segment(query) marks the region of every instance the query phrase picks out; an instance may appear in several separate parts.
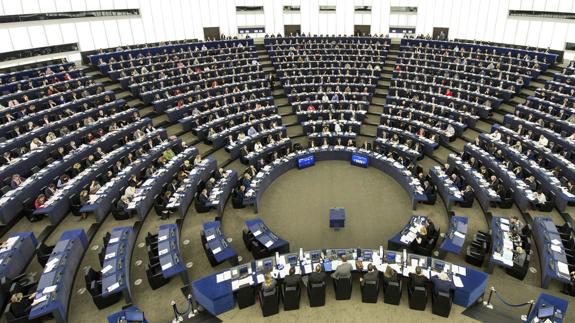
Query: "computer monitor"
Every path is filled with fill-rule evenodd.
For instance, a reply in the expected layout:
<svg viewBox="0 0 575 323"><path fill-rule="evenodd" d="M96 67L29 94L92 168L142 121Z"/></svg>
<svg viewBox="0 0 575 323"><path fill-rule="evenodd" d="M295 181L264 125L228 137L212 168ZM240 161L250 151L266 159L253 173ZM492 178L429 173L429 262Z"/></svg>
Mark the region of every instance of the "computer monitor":
<svg viewBox="0 0 575 323"><path fill-rule="evenodd" d="M540 319L542 319L550 317L554 315L555 311L555 307L553 306L543 306L539 308L538 311L537 317Z"/></svg>
<svg viewBox="0 0 575 323"><path fill-rule="evenodd" d="M249 267L247 266L243 266L239 268L239 276L244 276L248 274L249 272Z"/></svg>
<svg viewBox="0 0 575 323"><path fill-rule="evenodd" d="M310 257L312 262L319 262L321 258L321 253L318 251L313 251L315 252L310 252Z"/></svg>
<svg viewBox="0 0 575 323"><path fill-rule="evenodd" d="M387 253L387 254L386 258L388 262L393 263L391 262L395 262L396 258L396 254L394 253Z"/></svg>
<svg viewBox="0 0 575 323"><path fill-rule="evenodd" d="M363 262L364 261L371 262L373 258L373 251L371 250L363 250L362 255Z"/></svg>
<svg viewBox="0 0 575 323"><path fill-rule="evenodd" d="M271 259L267 259L263 260L263 269L266 271L271 271L273 268L273 260Z"/></svg>
<svg viewBox="0 0 575 323"><path fill-rule="evenodd" d="M287 262L292 265L298 264L297 263L298 257L296 256L298 255L288 255L287 258Z"/></svg>

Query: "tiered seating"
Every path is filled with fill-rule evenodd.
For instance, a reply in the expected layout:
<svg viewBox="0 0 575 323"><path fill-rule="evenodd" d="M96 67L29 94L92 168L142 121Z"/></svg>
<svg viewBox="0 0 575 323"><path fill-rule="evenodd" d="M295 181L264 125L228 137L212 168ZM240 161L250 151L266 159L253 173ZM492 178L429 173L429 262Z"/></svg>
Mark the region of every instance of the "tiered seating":
<svg viewBox="0 0 575 323"><path fill-rule="evenodd" d="M449 107L484 118L489 116L491 109L497 109L501 102L508 100L533 78L537 76L556 60L557 55L529 51L482 45L472 45L463 43L413 39L403 39L397 61L397 66L394 72L389 92L389 103L393 104L405 97Z"/></svg>
<svg viewBox="0 0 575 323"><path fill-rule="evenodd" d="M377 37L297 37L266 38L265 44L280 81L283 85L285 93L306 133L311 145L355 145L355 141L360 125L364 118L381 74L381 67L385 59L389 45L389 39Z"/></svg>
<svg viewBox="0 0 575 323"><path fill-rule="evenodd" d="M150 121L141 121L136 110L126 108L124 100L116 100L113 92L106 92L100 84L93 84L91 77L85 77L70 63L39 67L31 70L15 72L2 77L2 90L8 90L0 100L9 106L1 108L4 122L0 127L0 135L9 138L0 143L0 153L2 157L0 175L3 180L0 217L3 223L8 223L20 216L27 216L30 221L38 220L42 214L48 214L52 223L58 223L74 203L70 195L72 190L57 191L70 183L86 185L84 176L91 167L107 153L117 148L118 144L134 131L138 125L143 126Z"/></svg>
<svg viewBox="0 0 575 323"><path fill-rule="evenodd" d="M505 160L504 163L506 168L513 171L516 177L520 179L531 177L535 178L536 182L530 189L546 196L540 197L536 205L539 210L550 210L555 203L559 210L564 211L568 204L575 204L575 188L571 188L572 194L558 178L560 174L560 167L553 169L549 169L547 161L544 154L531 150L530 146L536 148L537 144L532 141L528 138L523 138L518 134L513 131L502 126L496 126L493 133L489 135L485 134L481 134L479 138L480 146L500 161Z"/></svg>

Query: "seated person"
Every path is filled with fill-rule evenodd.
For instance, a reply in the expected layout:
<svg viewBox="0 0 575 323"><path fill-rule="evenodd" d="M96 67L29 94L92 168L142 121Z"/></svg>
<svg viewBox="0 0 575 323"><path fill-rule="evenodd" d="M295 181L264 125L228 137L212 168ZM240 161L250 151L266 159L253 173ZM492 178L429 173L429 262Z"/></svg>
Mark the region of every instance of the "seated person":
<svg viewBox="0 0 575 323"><path fill-rule="evenodd" d="M162 220L169 218L170 212L171 211L167 209L169 202L172 195L172 191L168 190L156 201L156 202L158 214L156 215L160 216Z"/></svg>
<svg viewBox="0 0 575 323"><path fill-rule="evenodd" d="M513 252L513 266L522 267L526 264L525 263L527 255L523 248L519 246L517 246Z"/></svg>
<svg viewBox="0 0 575 323"><path fill-rule="evenodd" d="M426 227L427 235L427 236L431 238L435 237L437 231L435 226L433 222L430 220L429 219Z"/></svg>
<svg viewBox="0 0 575 323"><path fill-rule="evenodd" d="M310 274L307 280L308 284L317 284L325 282L326 276L325 272L322 271L322 265L318 263L315 267L315 271ZM304 284L306 283L306 280L303 280Z"/></svg>
<svg viewBox="0 0 575 323"><path fill-rule="evenodd" d="M473 190L470 185L467 185L463 191L461 193L463 200L462 202L459 202L461 206L471 206L473 202L474 198Z"/></svg>
<svg viewBox="0 0 575 323"><path fill-rule="evenodd" d="M384 286L387 286L389 283L394 282L399 282L400 280L398 276L396 271L388 265L383 275L383 278Z"/></svg>
<svg viewBox="0 0 575 323"><path fill-rule="evenodd" d="M412 291L414 287L426 287L426 283L428 282L428 278L424 275L420 266L417 266L414 273L409 273L409 278L410 278L409 283L409 287Z"/></svg>
<svg viewBox="0 0 575 323"><path fill-rule="evenodd" d="M295 287L299 286L301 279L301 275L295 273L295 267L291 267L289 270L289 273L286 277L285 275L284 281L285 287Z"/></svg>
<svg viewBox="0 0 575 323"><path fill-rule="evenodd" d="M347 258L346 254L341 256L341 261L342 263L338 265L336 269L331 275L331 277L337 281L341 278L350 278L351 276L352 266L351 264L347 262Z"/></svg>
<svg viewBox="0 0 575 323"><path fill-rule="evenodd" d="M360 278L360 282L361 286L364 286L366 282L370 282L375 281L376 283L379 279L379 272L377 269L373 264L369 264L368 267L368 272L365 274Z"/></svg>
<svg viewBox="0 0 575 323"><path fill-rule="evenodd" d="M36 210L40 209L46 201L46 198L44 194L39 194L34 203L34 206Z"/></svg>
<svg viewBox="0 0 575 323"><path fill-rule="evenodd" d="M539 208L544 206L545 205L547 201L547 197L546 196L542 191L543 190L539 189L537 191L533 193L533 195L535 199L535 206Z"/></svg>
<svg viewBox="0 0 575 323"><path fill-rule="evenodd" d="M197 197L196 202L196 208L198 212L207 212L211 209L208 205L209 201L208 193L205 187Z"/></svg>
<svg viewBox="0 0 575 323"><path fill-rule="evenodd" d="M429 239L428 233L426 227L421 227L419 231L419 233L416 238L412 243L412 247L424 247L427 245L430 238Z"/></svg>
<svg viewBox="0 0 575 323"><path fill-rule="evenodd" d="M455 287L454 286L450 280L448 275L444 272L442 272L437 275L431 278L431 282L433 283L433 291L435 295L438 295L440 292L450 294L451 290Z"/></svg>
<svg viewBox="0 0 575 323"><path fill-rule="evenodd" d="M271 292L275 292L276 287L277 283L275 279L271 277L270 273L266 273L264 277L264 281L262 284L261 289L264 293Z"/></svg>
<svg viewBox="0 0 575 323"><path fill-rule="evenodd" d="M35 297L35 293L26 296L19 292L14 294L13 294L10 300L10 310L15 317L27 316L31 309L31 305Z"/></svg>
<svg viewBox="0 0 575 323"><path fill-rule="evenodd" d="M129 202L129 197L125 195L122 195L121 197L116 204L117 205L114 205L112 209L112 213L118 216L129 216L129 211L128 213L127 209Z"/></svg>
<svg viewBox="0 0 575 323"><path fill-rule="evenodd" d="M20 175L18 174L14 174L13 176L12 174L11 185L11 189L15 189L19 187L25 180L24 178L20 177Z"/></svg>
<svg viewBox="0 0 575 323"><path fill-rule="evenodd" d="M571 296L575 296L575 271L571 271L573 272L570 272L570 283L568 284L564 284L564 287L562 291L564 293Z"/></svg>

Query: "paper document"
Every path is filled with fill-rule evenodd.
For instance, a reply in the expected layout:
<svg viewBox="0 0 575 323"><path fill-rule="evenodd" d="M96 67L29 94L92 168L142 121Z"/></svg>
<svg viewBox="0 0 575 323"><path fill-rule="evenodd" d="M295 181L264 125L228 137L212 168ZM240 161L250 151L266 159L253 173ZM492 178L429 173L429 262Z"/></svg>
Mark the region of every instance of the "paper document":
<svg viewBox="0 0 575 323"><path fill-rule="evenodd" d="M557 264L558 271L563 274L568 275L569 275L569 270L568 265L562 262L558 261Z"/></svg>
<svg viewBox="0 0 575 323"><path fill-rule="evenodd" d="M105 274L113 268L113 266L112 265L108 265L106 266L102 269L102 273Z"/></svg>
<svg viewBox="0 0 575 323"><path fill-rule="evenodd" d="M459 288L464 286L462 281L461 278L455 275L453 275L453 281L455 286Z"/></svg>
<svg viewBox="0 0 575 323"><path fill-rule="evenodd" d="M162 270L163 271L167 270L172 267L172 262L169 262L161 266Z"/></svg>
<svg viewBox="0 0 575 323"><path fill-rule="evenodd" d="M263 274L258 274L257 277L257 282L258 284L263 283L264 279L265 279Z"/></svg>
<svg viewBox="0 0 575 323"><path fill-rule="evenodd" d="M110 253L105 255L105 260L113 258L116 256L116 253L114 252Z"/></svg>
<svg viewBox="0 0 575 323"><path fill-rule="evenodd" d="M168 249L163 249L159 251L158 254L160 256L161 256L167 253L168 251Z"/></svg>
<svg viewBox="0 0 575 323"><path fill-rule="evenodd" d="M161 235L163 236L159 236L158 239L159 242L163 241L167 239L167 236L165 235Z"/></svg>
<svg viewBox="0 0 575 323"><path fill-rule="evenodd" d="M44 288L42 293L45 294L47 294L55 291L57 287L56 285L54 285Z"/></svg>
<svg viewBox="0 0 575 323"><path fill-rule="evenodd" d="M460 231L455 231L454 235L462 239L465 239L465 235L459 232Z"/></svg>
<svg viewBox="0 0 575 323"><path fill-rule="evenodd" d="M115 243L119 241L119 239L120 238L116 237L114 238L113 238L109 240L109 244L111 244Z"/></svg>
<svg viewBox="0 0 575 323"><path fill-rule="evenodd" d="M553 244L552 246L551 244L551 250L552 250L556 252L560 253L562 252L562 248L558 245Z"/></svg>
<svg viewBox="0 0 575 323"><path fill-rule="evenodd" d="M254 232L253 231L253 235L257 237L258 236L262 233L260 232L262 231L258 230Z"/></svg>
<svg viewBox="0 0 575 323"><path fill-rule="evenodd" d="M107 288L107 291L110 292L118 288L121 285L117 282L111 285Z"/></svg>
<svg viewBox="0 0 575 323"><path fill-rule="evenodd" d="M47 300L47 295L44 295L40 297L35 299L34 300L31 305L34 306Z"/></svg>
<svg viewBox="0 0 575 323"><path fill-rule="evenodd" d="M560 245L561 243L562 242L556 239L552 239L551 241L553 245Z"/></svg>
<svg viewBox="0 0 575 323"><path fill-rule="evenodd" d="M265 246L269 248L269 247L273 245L273 241L269 241L265 243Z"/></svg>
<svg viewBox="0 0 575 323"><path fill-rule="evenodd" d="M221 252L221 247L218 247L212 250L213 254L217 254L217 253Z"/></svg>
<svg viewBox="0 0 575 323"><path fill-rule="evenodd" d="M214 239L215 237L216 236L212 234L212 235L206 237L207 241L210 241Z"/></svg>

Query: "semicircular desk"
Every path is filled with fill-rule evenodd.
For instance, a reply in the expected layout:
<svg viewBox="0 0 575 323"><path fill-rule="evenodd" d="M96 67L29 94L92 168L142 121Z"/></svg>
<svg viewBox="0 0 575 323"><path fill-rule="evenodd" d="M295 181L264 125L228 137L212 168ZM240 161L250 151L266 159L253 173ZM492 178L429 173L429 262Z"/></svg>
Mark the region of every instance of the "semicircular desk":
<svg viewBox="0 0 575 323"><path fill-rule="evenodd" d="M192 289L195 300L213 315L218 315L233 309L236 303L234 292L246 286L252 286L260 284L264 278L264 273L270 272L273 277L280 279L286 276L292 266L296 268L296 273L308 275L317 264L322 265L324 271L329 273L335 270L340 261L339 257L344 254L347 256L354 272L365 272L370 263L375 265L380 272L384 272L387 266L391 266L399 274L407 277L410 272L414 272L416 265L420 266L425 274L429 276L437 275L440 271L446 272L455 284L452 302L463 307L468 307L475 303L483 294L487 284L488 274L470 267L460 266L449 263L439 259L404 252L384 250L380 246L380 250L354 248L344 249L328 249L305 251L300 249L299 253L288 253L257 260L224 270L215 272L192 282ZM361 260L363 264L363 270L356 269L355 260Z"/></svg>
<svg viewBox="0 0 575 323"><path fill-rule="evenodd" d="M416 209L417 202L423 202L427 201L427 197L419 180L415 178L407 168L398 162L381 154L372 151L354 147L334 146L324 146L305 149L292 153L282 158L278 159L262 168L251 181L250 186L247 190L243 203L247 206L253 205L256 214L259 210L259 204L261 197L268 187L279 177L291 169L298 168L298 160L313 157L310 167L317 161L342 160L352 162L352 157L357 156L365 158L366 163L358 166L366 167L371 166L376 168L390 176L403 187L410 197L412 209Z"/></svg>

